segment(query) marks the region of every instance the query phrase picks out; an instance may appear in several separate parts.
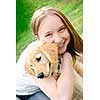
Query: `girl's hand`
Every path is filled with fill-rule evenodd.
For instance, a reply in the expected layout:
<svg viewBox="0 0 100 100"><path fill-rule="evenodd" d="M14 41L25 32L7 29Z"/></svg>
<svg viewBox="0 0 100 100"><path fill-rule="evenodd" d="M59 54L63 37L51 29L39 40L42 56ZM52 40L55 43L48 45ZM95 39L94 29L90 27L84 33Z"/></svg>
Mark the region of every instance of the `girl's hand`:
<svg viewBox="0 0 100 100"><path fill-rule="evenodd" d="M55 78L52 76L47 78L41 79L39 79L35 78L35 80L39 86L42 91L52 100L60 100L58 95L57 84Z"/></svg>
<svg viewBox="0 0 100 100"><path fill-rule="evenodd" d="M64 64L65 64L66 61L67 65L69 63L74 63L72 61L72 57L70 53L69 52L65 52L63 55L62 59ZM68 62L67 63L67 61L68 61Z"/></svg>

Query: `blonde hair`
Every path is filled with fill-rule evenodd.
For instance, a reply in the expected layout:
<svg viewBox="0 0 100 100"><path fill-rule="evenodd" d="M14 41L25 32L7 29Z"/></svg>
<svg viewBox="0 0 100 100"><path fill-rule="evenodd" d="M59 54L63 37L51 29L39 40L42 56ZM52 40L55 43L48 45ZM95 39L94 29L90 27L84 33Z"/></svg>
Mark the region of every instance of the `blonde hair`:
<svg viewBox="0 0 100 100"><path fill-rule="evenodd" d="M72 57L76 58L75 57L76 54L77 56L77 53L83 53L83 40L82 39L76 31L70 22L65 16L63 13L56 9L51 7L43 7L41 8L36 11L35 12L32 17L31 25L33 33L36 35L38 35L38 30L42 20L47 16L51 14L54 14L58 16L66 26L68 28L70 35L71 39L68 45L67 50L67 51L71 53Z"/></svg>

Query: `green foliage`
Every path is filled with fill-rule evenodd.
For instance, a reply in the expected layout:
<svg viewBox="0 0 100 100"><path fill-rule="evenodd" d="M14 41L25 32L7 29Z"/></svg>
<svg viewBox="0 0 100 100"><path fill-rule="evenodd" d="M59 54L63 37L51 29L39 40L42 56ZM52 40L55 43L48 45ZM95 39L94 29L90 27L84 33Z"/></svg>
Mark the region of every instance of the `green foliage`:
<svg viewBox="0 0 100 100"><path fill-rule="evenodd" d="M57 8L63 12L68 18L74 26L77 31L81 36L83 32L83 0L16 0L16 61L19 57L19 56L23 50L31 41L35 40L35 38L32 32L30 25L31 18L34 11L39 8L43 6L51 6Z"/></svg>

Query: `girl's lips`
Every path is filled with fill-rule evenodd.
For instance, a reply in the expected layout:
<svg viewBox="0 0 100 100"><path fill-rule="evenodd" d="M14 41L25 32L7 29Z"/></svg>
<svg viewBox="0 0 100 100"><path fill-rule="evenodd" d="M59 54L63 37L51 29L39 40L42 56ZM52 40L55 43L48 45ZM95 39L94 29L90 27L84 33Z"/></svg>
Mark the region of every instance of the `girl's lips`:
<svg viewBox="0 0 100 100"><path fill-rule="evenodd" d="M64 45L60 45L59 47L58 45L58 49L62 48L63 46Z"/></svg>
<svg viewBox="0 0 100 100"><path fill-rule="evenodd" d="M59 46L58 44L58 49L63 48L64 47L64 43L66 42L61 43Z"/></svg>
<svg viewBox="0 0 100 100"><path fill-rule="evenodd" d="M62 46L60 46L59 45L58 50L62 50L60 49L64 48L63 44Z"/></svg>

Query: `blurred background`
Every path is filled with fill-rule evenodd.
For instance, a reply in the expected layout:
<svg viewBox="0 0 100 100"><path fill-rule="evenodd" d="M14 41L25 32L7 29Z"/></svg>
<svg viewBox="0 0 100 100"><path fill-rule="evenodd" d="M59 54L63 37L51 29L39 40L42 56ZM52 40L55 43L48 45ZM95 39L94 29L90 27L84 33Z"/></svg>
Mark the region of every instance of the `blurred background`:
<svg viewBox="0 0 100 100"><path fill-rule="evenodd" d="M26 47L29 43L35 40L35 38L32 32L30 23L31 19L32 16L35 10L43 6L51 6L56 8L62 11L67 17L73 25L77 32L82 36L83 36L83 0L16 0L16 61L17 61L21 53Z"/></svg>

